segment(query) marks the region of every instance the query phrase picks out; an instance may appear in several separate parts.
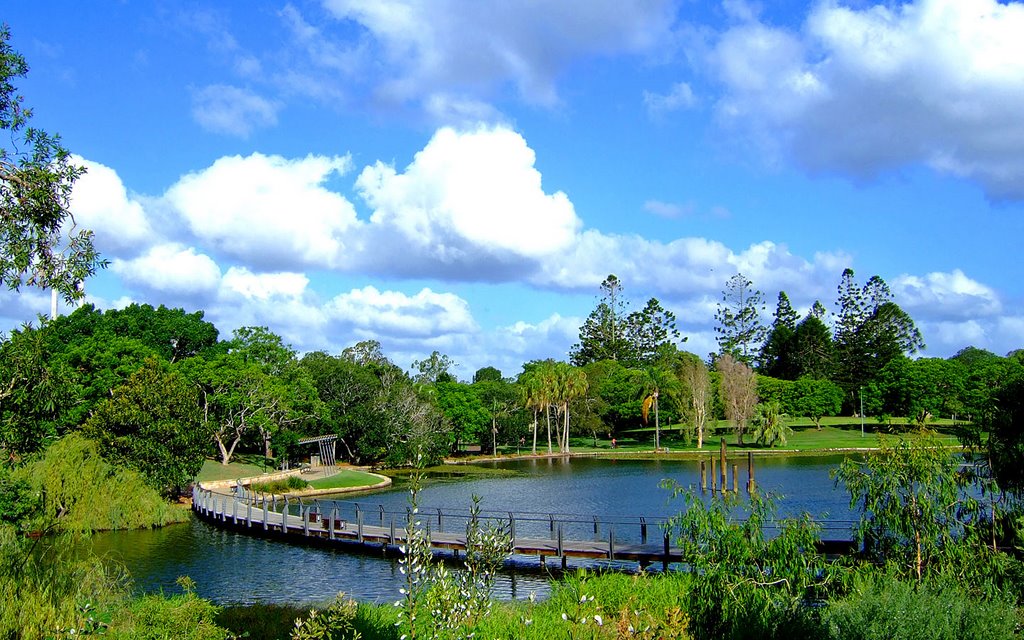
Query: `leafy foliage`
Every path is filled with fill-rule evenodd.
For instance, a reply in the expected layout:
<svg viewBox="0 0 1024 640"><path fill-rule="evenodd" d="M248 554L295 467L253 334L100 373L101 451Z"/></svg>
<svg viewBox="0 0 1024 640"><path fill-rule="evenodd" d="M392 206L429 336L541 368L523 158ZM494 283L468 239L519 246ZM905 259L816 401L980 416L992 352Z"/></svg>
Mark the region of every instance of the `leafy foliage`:
<svg viewBox="0 0 1024 640"><path fill-rule="evenodd" d="M696 638L745 638L752 628L767 637L785 637L787 628L801 624L804 604L824 596L835 577L834 570L815 550L819 528L807 516L794 520L777 520L775 497L754 494L746 504L736 495L715 496L708 502L672 481L662 483L685 502L681 511L670 519L666 529L682 552L682 560L695 577L685 595L686 610L690 618L691 631ZM767 524L778 525L778 534L770 538L764 534Z"/></svg>
<svg viewBox="0 0 1024 640"><path fill-rule="evenodd" d="M10 47L10 29L0 24L0 128L8 142L0 146L0 281L13 291L24 285L55 289L68 303L83 298L83 281L106 265L95 250L92 231L77 229L69 210L69 201L73 184L84 172L84 168L73 164L70 154L61 144L60 138L29 125L33 111L24 105L24 97L18 93L13 81L28 74L28 66L24 58Z"/></svg>
<svg viewBox="0 0 1024 640"><path fill-rule="evenodd" d="M145 477L149 485L166 495L171 495L188 486L199 472L209 447L210 435L200 420L197 390L180 374L164 369L157 360L150 358L125 384L112 390L110 398L102 403L83 428L83 433L99 442L103 453L107 459L137 471Z"/></svg>
<svg viewBox="0 0 1024 640"><path fill-rule="evenodd" d="M928 575L956 572L969 565L984 566L986 528L991 536L978 495L973 485L974 475L961 467L955 454L933 439L918 435L912 439L880 440L880 451L867 456L863 462L847 458L834 474L836 481L844 484L851 497L851 508L856 508L861 514L856 534L866 556L879 564L889 564L900 574L920 581Z"/></svg>

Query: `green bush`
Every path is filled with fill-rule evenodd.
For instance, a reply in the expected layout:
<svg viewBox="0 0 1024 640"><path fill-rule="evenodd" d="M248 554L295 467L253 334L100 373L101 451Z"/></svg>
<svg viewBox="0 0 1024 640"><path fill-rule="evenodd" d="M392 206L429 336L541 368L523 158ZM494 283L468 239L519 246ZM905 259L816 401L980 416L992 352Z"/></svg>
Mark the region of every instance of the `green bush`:
<svg viewBox="0 0 1024 640"><path fill-rule="evenodd" d="M166 598L160 595L148 595L136 599L115 614L106 635L112 639L161 640L172 638L176 640L226 640L231 637L230 632L216 624L218 609L215 605L190 593Z"/></svg>
<svg viewBox="0 0 1024 640"><path fill-rule="evenodd" d="M309 484L299 476L294 476L265 482L253 482L250 486L250 490L256 493L277 494L283 494L292 491L308 489Z"/></svg>
<svg viewBox="0 0 1024 640"><path fill-rule="evenodd" d="M1016 613L1013 603L1006 600L985 600L972 597L965 589L951 582L942 583L927 581L917 584L901 580L890 574L876 574L857 578L853 591L849 595L828 605L822 615L831 637L837 640L853 640L883 638L891 640L1000 640L1015 637Z"/></svg>
<svg viewBox="0 0 1024 640"><path fill-rule="evenodd" d="M95 629L108 618L109 610L124 597L126 580L124 574L92 557L83 557L77 552L73 540L67 536L54 536L39 540L27 539L13 527L0 524L0 633L0 639L58 637L81 635L80 631Z"/></svg>

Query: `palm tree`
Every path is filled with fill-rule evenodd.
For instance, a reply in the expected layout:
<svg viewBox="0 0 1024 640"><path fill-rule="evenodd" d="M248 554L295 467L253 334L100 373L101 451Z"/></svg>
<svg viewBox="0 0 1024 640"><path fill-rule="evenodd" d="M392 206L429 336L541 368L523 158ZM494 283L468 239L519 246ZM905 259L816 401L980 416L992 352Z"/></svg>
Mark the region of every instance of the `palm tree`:
<svg viewBox="0 0 1024 640"><path fill-rule="evenodd" d="M678 378L662 366L648 366L642 372L642 388L644 398L642 408L643 419L646 425L649 409L653 407L655 419L655 451L660 450L660 430L659 399L663 395L672 402L678 404L679 383Z"/></svg>
<svg viewBox="0 0 1024 640"><path fill-rule="evenodd" d="M538 411L543 405L541 398L541 381L536 369L532 368L523 373L519 379L520 398L524 407L533 411L532 436L532 454L536 455L538 419Z"/></svg>
<svg viewBox="0 0 1024 640"><path fill-rule="evenodd" d="M757 404L754 422L755 429L754 437L757 442L772 447L777 443L785 445L787 441L787 437L792 434L792 430L787 424L788 416L782 412L780 403L774 400Z"/></svg>
<svg viewBox="0 0 1024 640"><path fill-rule="evenodd" d="M584 395L588 387L588 381L585 371L581 368L573 366L563 362L559 362L554 365L554 378L555 400L560 409L564 419L561 432L558 437L560 452L569 453L569 403Z"/></svg>

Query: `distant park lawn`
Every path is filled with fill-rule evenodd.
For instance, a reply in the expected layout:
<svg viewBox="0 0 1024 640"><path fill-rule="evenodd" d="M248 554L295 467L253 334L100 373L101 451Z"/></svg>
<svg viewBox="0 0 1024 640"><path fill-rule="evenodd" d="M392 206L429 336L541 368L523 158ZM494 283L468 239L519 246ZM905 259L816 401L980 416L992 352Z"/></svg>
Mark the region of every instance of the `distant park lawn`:
<svg viewBox="0 0 1024 640"><path fill-rule="evenodd" d="M325 489L337 489L357 487L372 486L381 482L381 478L369 473L361 471L348 469L345 469L332 476L315 480L309 483L311 488L320 490Z"/></svg>
<svg viewBox="0 0 1024 640"><path fill-rule="evenodd" d="M219 459L208 459L204 461L203 466L196 479L199 482L206 482L236 479L246 477L252 477L275 471L273 467L253 463L251 458L244 458L239 461L233 461L226 465L222 465Z"/></svg>
<svg viewBox="0 0 1024 640"><path fill-rule="evenodd" d="M786 445L777 445L773 448L755 444L749 434L744 439L744 449L756 451L793 451L810 452L848 449L875 448L879 446L879 435L895 435L914 431L917 427L900 421L894 425L881 424L873 418L865 419L863 438L859 419L847 417L829 417L822 420L822 428L818 431L809 419L794 419L789 423L793 433L788 437ZM648 427L627 432L618 437L613 450L610 438L599 436L596 448L593 437L579 436L571 438L572 451L576 453L616 453L620 455L639 454L652 451L654 442L654 427ZM668 448L671 453L698 452L695 442L687 443L685 437L679 434L679 425L669 425L661 428L660 440L662 448ZM729 423L721 421L711 434L705 438L705 449L718 446L723 437L730 449L736 448L736 438ZM956 427L951 420L938 420L929 424L929 428L936 431L940 440L947 441L949 445L958 445L959 441L955 435ZM546 441L543 447L538 441L538 453L546 452ZM515 448L504 448L502 453L515 453ZM522 453L529 453L528 449L522 449Z"/></svg>

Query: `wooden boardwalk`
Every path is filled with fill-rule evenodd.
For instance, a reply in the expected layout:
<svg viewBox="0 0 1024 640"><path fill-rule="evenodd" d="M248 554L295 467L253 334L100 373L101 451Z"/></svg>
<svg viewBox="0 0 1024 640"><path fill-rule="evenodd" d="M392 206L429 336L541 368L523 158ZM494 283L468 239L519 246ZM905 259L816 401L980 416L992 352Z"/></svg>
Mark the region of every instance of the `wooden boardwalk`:
<svg viewBox="0 0 1024 640"><path fill-rule="evenodd" d="M371 512L377 525L366 522L366 511L356 509L354 521L342 518L336 505L325 507L316 502L294 501L286 504L275 497L218 492L196 487L193 491L193 509L200 518L214 525L299 543L373 550L397 554L399 547L405 543L408 513L386 513L382 506L379 512ZM658 518L650 523L652 538L648 537L648 520L641 517L632 525L638 528L640 538L617 540L615 525L604 523L604 534L599 536L600 520L593 516L594 540L569 539L564 533L568 524L580 525L582 520L564 521L551 516L544 524L550 536L539 536L535 525L527 535L517 535L517 525L538 524L537 518L526 518L510 513L499 521L508 526L513 538L514 553L526 556L536 556L543 565L550 558L558 558L565 569L568 558L636 562L642 567L659 563L665 571L671 564L681 562L681 550L670 545L670 538L662 529ZM456 556L467 548L465 532L444 531L441 525L445 516L451 519L466 518L463 514L446 514L436 510L437 529L429 529L434 514L423 513L418 516L426 525L431 544L435 549L452 551ZM826 553L848 552L853 544L845 541L829 541L820 545ZM481 521L497 521L495 517L483 517Z"/></svg>

